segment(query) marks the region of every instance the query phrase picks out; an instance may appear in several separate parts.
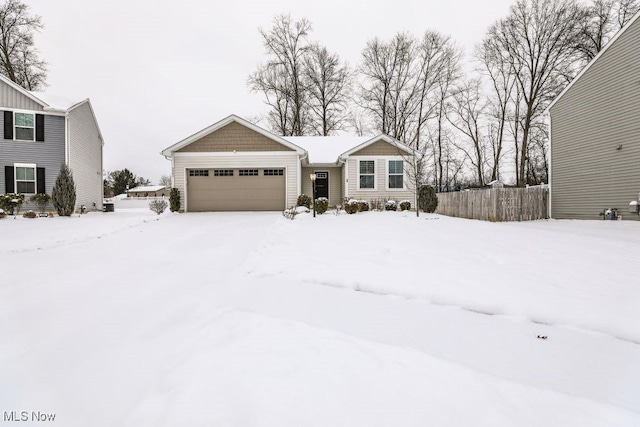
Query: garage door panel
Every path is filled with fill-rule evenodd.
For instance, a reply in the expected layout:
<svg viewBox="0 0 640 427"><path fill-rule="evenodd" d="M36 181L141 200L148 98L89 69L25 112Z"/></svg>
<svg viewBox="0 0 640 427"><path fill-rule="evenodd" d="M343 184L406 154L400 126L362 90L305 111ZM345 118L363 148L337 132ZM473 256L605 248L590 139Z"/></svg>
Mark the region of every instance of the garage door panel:
<svg viewBox="0 0 640 427"><path fill-rule="evenodd" d="M270 176L264 176L263 168L259 170L259 176L239 176L237 168L232 176L214 176L213 170L209 170L209 176L188 176L187 183L187 207L189 211L277 211L285 208L285 191L286 181L284 175Z"/></svg>

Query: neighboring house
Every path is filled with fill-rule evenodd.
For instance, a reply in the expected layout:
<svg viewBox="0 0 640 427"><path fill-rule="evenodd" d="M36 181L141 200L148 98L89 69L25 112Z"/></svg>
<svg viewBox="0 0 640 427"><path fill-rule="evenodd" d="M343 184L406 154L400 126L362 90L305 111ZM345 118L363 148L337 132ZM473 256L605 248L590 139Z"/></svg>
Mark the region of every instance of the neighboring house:
<svg viewBox="0 0 640 427"><path fill-rule="evenodd" d="M89 209L102 209L103 184L102 179L102 159L103 139L89 99L75 102L55 98L49 95L25 90L0 74L0 128L3 132L0 142L0 191L4 193L21 193L25 195L25 208L29 207L28 198L35 193L46 193L50 195L62 164L68 165L72 172L76 186L76 207L84 205Z"/></svg>
<svg viewBox="0 0 640 427"><path fill-rule="evenodd" d="M172 163L173 185L181 191L181 205L185 211L276 211L295 205L299 194L312 195L311 172L316 174L316 197L328 197L330 205L339 205L346 198L370 200L377 199L414 200L414 192L409 180L408 168L413 154L407 146L385 135L373 137L279 137L235 115L232 115L161 151Z"/></svg>
<svg viewBox="0 0 640 427"><path fill-rule="evenodd" d="M628 213L629 202L637 200L640 189L640 15L639 12L606 46L552 103L547 110L550 115L550 182L551 186L550 213L551 218L580 219L599 219L599 213L608 208L616 208L624 219L639 219L638 215Z"/></svg>
<svg viewBox="0 0 640 427"><path fill-rule="evenodd" d="M161 185L157 186L142 186L136 187L132 189L127 190L128 197L169 197L171 189Z"/></svg>

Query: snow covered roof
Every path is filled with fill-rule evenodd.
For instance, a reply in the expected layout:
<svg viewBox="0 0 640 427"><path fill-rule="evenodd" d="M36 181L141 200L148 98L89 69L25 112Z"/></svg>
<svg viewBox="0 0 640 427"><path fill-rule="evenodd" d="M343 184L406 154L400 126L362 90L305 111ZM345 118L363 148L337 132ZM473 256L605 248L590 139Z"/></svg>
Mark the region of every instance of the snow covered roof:
<svg viewBox="0 0 640 427"><path fill-rule="evenodd" d="M49 106L44 109L49 109L60 110L65 111L70 109L74 106L81 103L87 99L74 99L67 97L48 93L31 91L32 92L28 92Z"/></svg>
<svg viewBox="0 0 640 427"><path fill-rule="evenodd" d="M320 164L333 164L337 162L340 155L361 144L371 139L371 137L343 136L298 136L296 137L284 137L284 139L302 148L308 152L309 156L309 163Z"/></svg>
<svg viewBox="0 0 640 427"><path fill-rule="evenodd" d="M141 186L133 188L128 190L128 192L153 192L162 190L166 188L167 187L160 185L156 185L158 186Z"/></svg>

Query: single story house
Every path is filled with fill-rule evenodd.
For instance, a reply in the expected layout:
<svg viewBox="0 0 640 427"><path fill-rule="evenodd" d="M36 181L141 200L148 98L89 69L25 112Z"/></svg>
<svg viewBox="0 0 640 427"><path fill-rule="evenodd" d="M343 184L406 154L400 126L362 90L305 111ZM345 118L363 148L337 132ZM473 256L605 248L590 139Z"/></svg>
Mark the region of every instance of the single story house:
<svg viewBox="0 0 640 427"><path fill-rule="evenodd" d="M561 219L599 219L604 209L616 209L624 220L640 220L639 214L629 212L629 203L638 200L640 189L640 15L638 12L612 39L549 106L547 111L550 116L550 217Z"/></svg>
<svg viewBox="0 0 640 427"><path fill-rule="evenodd" d="M346 198L369 200L377 199L414 200L415 191L410 182L410 167L415 153L404 144L386 135L371 137L288 137L278 136L235 115L231 115L163 150L161 154L171 161L173 187L180 189L182 209L187 212L210 211L279 211L295 205L299 194L313 195L311 173L316 175L316 197L327 197L330 205L339 205Z"/></svg>
<svg viewBox="0 0 640 427"><path fill-rule="evenodd" d="M140 186L127 190L127 197L169 197L171 189L166 187L162 185L156 186Z"/></svg>

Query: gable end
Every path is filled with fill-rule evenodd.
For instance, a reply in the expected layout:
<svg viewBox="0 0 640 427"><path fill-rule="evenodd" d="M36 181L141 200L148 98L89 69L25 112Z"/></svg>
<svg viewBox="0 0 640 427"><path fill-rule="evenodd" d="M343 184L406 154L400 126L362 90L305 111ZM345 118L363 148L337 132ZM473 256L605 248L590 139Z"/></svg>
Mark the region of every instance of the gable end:
<svg viewBox="0 0 640 427"><path fill-rule="evenodd" d="M351 156L389 156L406 155L406 153L396 147L381 139L355 152L351 153Z"/></svg>
<svg viewBox="0 0 640 427"><path fill-rule="evenodd" d="M295 151L265 136L234 121L178 150L177 152L231 152L236 151L240 152L281 151Z"/></svg>

